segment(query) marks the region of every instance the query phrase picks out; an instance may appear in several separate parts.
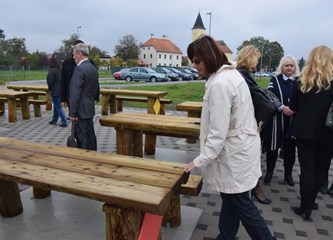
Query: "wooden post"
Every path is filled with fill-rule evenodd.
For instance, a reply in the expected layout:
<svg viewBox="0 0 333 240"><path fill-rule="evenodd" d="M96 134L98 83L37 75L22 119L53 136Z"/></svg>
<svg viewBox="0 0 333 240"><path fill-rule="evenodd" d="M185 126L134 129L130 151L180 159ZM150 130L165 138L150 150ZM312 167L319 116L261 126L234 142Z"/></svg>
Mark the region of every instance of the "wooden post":
<svg viewBox="0 0 333 240"><path fill-rule="evenodd" d="M28 100L28 96L21 96L20 98L20 102L22 114L23 119L30 119L30 112Z"/></svg>
<svg viewBox="0 0 333 240"><path fill-rule="evenodd" d="M180 199L180 194L175 194L173 193L170 199L170 205L169 203L168 211L164 215L162 225L165 226L168 222L170 225L170 227L176 227L180 226L181 222L181 211L180 206L181 208Z"/></svg>
<svg viewBox="0 0 333 240"><path fill-rule="evenodd" d="M0 180L0 212L1 216L6 217L13 217L20 214L23 210L23 208L20 196L19 188L17 183L4 180Z"/></svg>
<svg viewBox="0 0 333 240"><path fill-rule="evenodd" d="M106 240L137 240L139 236L140 231L143 219L144 213L141 211L133 209L128 209L116 207L106 204L104 204L102 209L105 213L106 221Z"/></svg>
<svg viewBox="0 0 333 240"><path fill-rule="evenodd" d="M12 98L8 98L8 120L10 123L15 122L17 121L16 106L16 98L14 97Z"/></svg>
<svg viewBox="0 0 333 240"><path fill-rule="evenodd" d="M42 188L33 187L33 192L34 198L39 199L43 199L49 197L51 194L51 190L42 189Z"/></svg>
<svg viewBox="0 0 333 240"><path fill-rule="evenodd" d="M117 111L117 106L116 95L110 95L109 97L109 101L110 113L116 113Z"/></svg>
<svg viewBox="0 0 333 240"><path fill-rule="evenodd" d="M116 130L117 154L127 155L132 156L143 157L143 131L141 130L135 130L121 129L117 128Z"/></svg>
<svg viewBox="0 0 333 240"><path fill-rule="evenodd" d="M107 94L102 94L101 99L102 108L101 113L103 115L108 115L108 114L109 98Z"/></svg>
<svg viewBox="0 0 333 240"><path fill-rule="evenodd" d="M47 112L48 111L52 110L52 102L51 97L49 91L46 91L46 102L47 100L46 107Z"/></svg>

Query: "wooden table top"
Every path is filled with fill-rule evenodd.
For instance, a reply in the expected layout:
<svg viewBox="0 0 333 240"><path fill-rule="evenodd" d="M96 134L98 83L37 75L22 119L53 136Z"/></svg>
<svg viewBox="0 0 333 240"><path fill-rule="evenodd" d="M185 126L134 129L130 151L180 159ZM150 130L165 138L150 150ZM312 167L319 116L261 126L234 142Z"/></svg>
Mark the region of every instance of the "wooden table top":
<svg viewBox="0 0 333 240"><path fill-rule="evenodd" d="M22 92L6 89L2 90L0 90L0 96L3 97L16 97L28 95L28 96L32 93L28 92Z"/></svg>
<svg viewBox="0 0 333 240"><path fill-rule="evenodd" d="M185 101L185 102L180 103L176 105L176 110L181 111L201 111L202 109L202 102Z"/></svg>
<svg viewBox="0 0 333 240"><path fill-rule="evenodd" d="M136 96L155 97L162 97L168 94L167 93L166 91L157 91L139 90L120 89L106 88L101 88L100 91L101 94L105 94L120 95Z"/></svg>
<svg viewBox="0 0 333 240"><path fill-rule="evenodd" d="M11 85L7 85L7 88L10 89L17 90L21 90L25 91L29 90L44 91L48 91L48 86L46 85L35 85L23 84L15 85L17 84L13 84Z"/></svg>
<svg viewBox="0 0 333 240"><path fill-rule="evenodd" d="M102 126L106 126L118 128L126 128L131 129L142 130L146 132L150 132L162 135L183 136L187 136L198 137L200 133L199 118L194 118L178 116L160 115L140 113L125 112L121 112L107 116L102 116L100 119L100 123Z"/></svg>
<svg viewBox="0 0 333 240"><path fill-rule="evenodd" d="M49 145L0 137L0 178L38 187L47 186L48 189L64 192L97 200L116 206L138 209L143 211L161 215L165 213L168 208L172 191L179 192L180 186L188 180L188 175L183 172L184 164L172 162L154 160L114 154L108 154L80 149Z"/></svg>

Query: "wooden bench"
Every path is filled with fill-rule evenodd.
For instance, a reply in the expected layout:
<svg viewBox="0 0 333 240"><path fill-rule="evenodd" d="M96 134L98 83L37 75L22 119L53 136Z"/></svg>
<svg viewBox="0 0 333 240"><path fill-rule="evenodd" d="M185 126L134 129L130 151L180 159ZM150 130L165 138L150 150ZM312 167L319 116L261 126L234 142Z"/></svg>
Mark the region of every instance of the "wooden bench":
<svg viewBox="0 0 333 240"><path fill-rule="evenodd" d="M41 117L41 105L45 105L47 104L47 100L45 99L28 99L28 103L33 105L34 111L34 116L37 117Z"/></svg>
<svg viewBox="0 0 333 240"><path fill-rule="evenodd" d="M143 97L139 97L121 96L116 96L117 107L117 111L120 112L123 110L123 103L124 101L137 102L142 102L147 103L148 99L149 98ZM170 99L159 99L160 105L160 114L164 115L165 113L165 105L168 104L172 104L172 100Z"/></svg>
<svg viewBox="0 0 333 240"><path fill-rule="evenodd" d="M185 184L189 176L183 172L184 164L179 163L153 160L121 155L100 153L81 149L54 146L0 137L0 214L5 217L12 217L21 213L23 208L17 183L20 183L33 186L33 191L35 198L49 197L51 190L63 192L99 201L104 202L103 209L106 219L106 240L122 239L135 240L139 239L146 240L143 236L147 235L146 231L151 230L153 224L155 236L148 239L158 239L160 225L153 221L162 221L162 216L171 213L174 219L178 216L180 223L180 208L174 208L170 203L180 195L181 189L187 189L193 183ZM197 179L196 176L190 179Z"/></svg>

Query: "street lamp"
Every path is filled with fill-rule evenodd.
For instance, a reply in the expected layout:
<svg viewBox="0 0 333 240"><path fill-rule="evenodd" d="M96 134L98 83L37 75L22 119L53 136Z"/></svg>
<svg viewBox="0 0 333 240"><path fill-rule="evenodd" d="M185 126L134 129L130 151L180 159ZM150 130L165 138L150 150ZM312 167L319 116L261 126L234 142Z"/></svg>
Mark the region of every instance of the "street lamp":
<svg viewBox="0 0 333 240"><path fill-rule="evenodd" d="M77 37L79 40L79 29L83 27L79 26L77 28Z"/></svg>
<svg viewBox="0 0 333 240"><path fill-rule="evenodd" d="M211 22L212 16L212 12L208 12L210 13L206 13L206 15L210 15L210 19L209 28L209 36L211 36Z"/></svg>

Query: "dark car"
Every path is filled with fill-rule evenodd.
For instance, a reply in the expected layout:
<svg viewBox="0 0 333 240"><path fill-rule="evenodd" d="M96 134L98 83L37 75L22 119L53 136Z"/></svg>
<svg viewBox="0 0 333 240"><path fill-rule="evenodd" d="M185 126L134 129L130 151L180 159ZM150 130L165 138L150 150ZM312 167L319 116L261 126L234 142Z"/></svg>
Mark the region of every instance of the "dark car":
<svg viewBox="0 0 333 240"><path fill-rule="evenodd" d="M194 80L200 79L199 78L199 74L197 70L193 68L189 67L185 67L183 68L191 72Z"/></svg>
<svg viewBox="0 0 333 240"><path fill-rule="evenodd" d="M116 80L125 80L126 73L128 72L128 68L125 68L121 69L121 70L114 73L113 75Z"/></svg>
<svg viewBox="0 0 333 240"><path fill-rule="evenodd" d="M179 68L175 68L178 70L185 73L191 74L194 80L196 80L200 77L199 76L198 72L193 72L190 70L186 68L182 68L178 67Z"/></svg>
<svg viewBox="0 0 333 240"><path fill-rule="evenodd" d="M147 67L133 67L128 69L128 72L125 73L125 79L127 82L131 82L132 80L137 81L148 81L152 82L161 81L167 81L169 80L168 76L164 74L158 73L152 69Z"/></svg>
<svg viewBox="0 0 333 240"><path fill-rule="evenodd" d="M178 74L175 73L168 69L164 67L158 67L154 68L155 71L159 73L165 74L169 77L171 81L178 81L179 79L179 78Z"/></svg>
<svg viewBox="0 0 333 240"><path fill-rule="evenodd" d="M179 81L186 80L193 80L193 78L191 74L180 71L178 69L174 68L170 68L172 67L168 68L166 69L168 69L177 74L178 74L179 78Z"/></svg>

